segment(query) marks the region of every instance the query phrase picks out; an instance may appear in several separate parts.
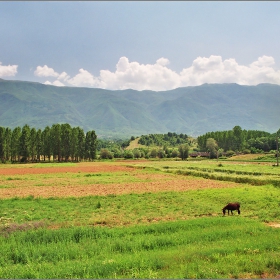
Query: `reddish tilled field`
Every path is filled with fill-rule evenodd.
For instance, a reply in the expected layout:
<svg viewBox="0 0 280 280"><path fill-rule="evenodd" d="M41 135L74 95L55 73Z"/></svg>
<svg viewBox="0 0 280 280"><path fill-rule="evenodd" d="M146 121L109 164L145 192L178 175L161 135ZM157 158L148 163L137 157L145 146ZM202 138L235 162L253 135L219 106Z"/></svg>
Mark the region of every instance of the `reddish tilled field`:
<svg viewBox="0 0 280 280"><path fill-rule="evenodd" d="M149 192L172 191L182 191L209 188L226 188L238 186L231 182L223 182L178 175L147 172L144 170L113 163L80 163L75 166L64 166L44 167L44 165L18 165L14 167L8 167L0 168L0 174L6 177L0 176L0 198L25 197L31 195L35 197L61 197L98 195L138 193ZM89 182L85 182L85 174L104 173L112 173L113 179L117 172L128 173L127 181L119 183L112 182L108 183ZM73 177L73 173L80 173L82 178ZM15 178L11 177L10 179L6 176L16 176ZM134 178L139 181L133 182ZM63 177L58 175L63 173Z"/></svg>
<svg viewBox="0 0 280 280"><path fill-rule="evenodd" d="M87 173L92 172L111 172L124 171L131 170L131 168L119 165L103 163L98 163L92 162L94 163L80 163L75 166L61 166L60 167L58 163L56 167L44 167L44 164L41 166L29 164L27 165L15 165L15 167L10 167L0 166L0 175L17 175L36 174L40 174L63 173L76 173L83 172Z"/></svg>

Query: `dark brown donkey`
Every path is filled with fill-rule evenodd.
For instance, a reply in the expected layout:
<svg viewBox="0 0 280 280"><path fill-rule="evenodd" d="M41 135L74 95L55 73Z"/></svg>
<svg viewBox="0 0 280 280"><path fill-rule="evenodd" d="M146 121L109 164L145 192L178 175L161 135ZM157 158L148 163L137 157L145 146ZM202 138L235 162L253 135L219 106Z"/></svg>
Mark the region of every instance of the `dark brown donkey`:
<svg viewBox="0 0 280 280"><path fill-rule="evenodd" d="M222 209L223 213L224 216L226 212L226 210L228 210L228 214L229 216L229 212L230 210L232 215L234 213L231 211L237 210L239 215L240 213L240 203L236 202L237 203L229 203Z"/></svg>

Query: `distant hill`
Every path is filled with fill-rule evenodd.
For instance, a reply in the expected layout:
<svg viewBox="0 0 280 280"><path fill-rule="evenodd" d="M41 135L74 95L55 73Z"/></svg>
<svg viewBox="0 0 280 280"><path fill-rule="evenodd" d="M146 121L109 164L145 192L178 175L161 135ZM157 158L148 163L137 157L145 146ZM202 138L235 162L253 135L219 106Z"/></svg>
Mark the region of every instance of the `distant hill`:
<svg viewBox="0 0 280 280"><path fill-rule="evenodd" d="M238 125L247 130L260 130L270 132L276 132L280 127L280 85L262 84L255 86L243 86L236 84L205 84L200 86L180 88L172 90L159 92L152 91L120 90L115 91L102 89L71 87L58 87L31 82L19 81L11 81L0 79L0 126L13 128L17 126L21 127L26 124L36 128L44 128L55 123L68 123L72 126L82 127L86 131L94 129L99 137L107 137L111 136L120 137L140 136L145 134L174 132L197 136L211 131L228 130Z"/></svg>

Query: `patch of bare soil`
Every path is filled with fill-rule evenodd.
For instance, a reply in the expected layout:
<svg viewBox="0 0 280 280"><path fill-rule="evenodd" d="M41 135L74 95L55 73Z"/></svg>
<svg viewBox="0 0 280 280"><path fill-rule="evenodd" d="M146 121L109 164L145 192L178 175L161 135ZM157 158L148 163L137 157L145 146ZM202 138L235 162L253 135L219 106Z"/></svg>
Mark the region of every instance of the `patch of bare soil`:
<svg viewBox="0 0 280 280"><path fill-rule="evenodd" d="M136 182L104 184L75 185L70 183L69 185L60 186L55 184L47 186L20 187L20 186L12 188L0 188L0 198L26 197L31 195L35 197L76 197L92 195L104 195L114 194L116 195L134 193L154 192L173 191L183 191L199 189L214 188L226 188L239 186L237 184L230 182L224 182L212 181L205 179L196 179L185 177L173 177L172 180L167 178L165 181L159 179L157 173L153 179L153 174L149 176L149 182Z"/></svg>
<svg viewBox="0 0 280 280"><path fill-rule="evenodd" d="M275 228L280 228L280 223L270 223L267 225Z"/></svg>
<svg viewBox="0 0 280 280"><path fill-rule="evenodd" d="M56 165L58 166L48 167L34 167L32 164L28 165L16 166L15 168L11 167L7 168L0 168L0 175L15 175L38 174L42 174L63 173L67 173L92 172L110 172L127 171L131 170L131 167L122 166L120 165L106 164L95 162L91 163L80 163L75 166L59 166L59 164Z"/></svg>

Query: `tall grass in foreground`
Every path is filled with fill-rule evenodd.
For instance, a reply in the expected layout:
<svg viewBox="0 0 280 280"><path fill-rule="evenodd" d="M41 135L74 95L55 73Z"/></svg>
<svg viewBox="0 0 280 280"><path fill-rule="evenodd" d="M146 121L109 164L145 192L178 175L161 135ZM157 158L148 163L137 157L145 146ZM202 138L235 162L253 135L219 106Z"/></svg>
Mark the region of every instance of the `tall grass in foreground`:
<svg viewBox="0 0 280 280"><path fill-rule="evenodd" d="M1 254L0 259L0 278L227 278L273 276L279 275L280 270L280 239L279 230L261 225L259 222L240 217L211 217L187 221L165 222L146 226L142 225L119 228L87 227L77 227L55 230L40 229L22 232L15 232L7 237L0 237Z"/></svg>

